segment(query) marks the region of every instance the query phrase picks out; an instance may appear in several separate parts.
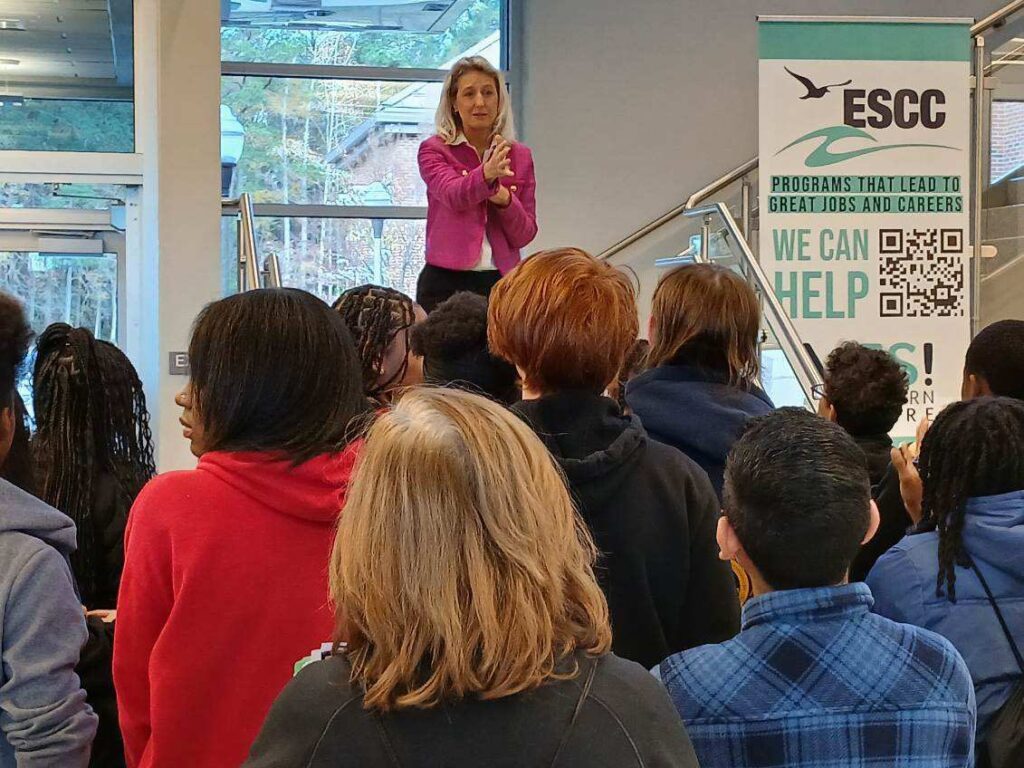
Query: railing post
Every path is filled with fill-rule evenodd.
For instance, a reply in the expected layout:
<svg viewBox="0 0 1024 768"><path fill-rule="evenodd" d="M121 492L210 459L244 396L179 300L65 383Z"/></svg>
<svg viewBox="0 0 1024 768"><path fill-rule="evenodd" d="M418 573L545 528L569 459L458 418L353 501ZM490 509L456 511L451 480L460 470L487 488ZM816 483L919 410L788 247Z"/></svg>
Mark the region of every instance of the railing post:
<svg viewBox="0 0 1024 768"><path fill-rule="evenodd" d="M752 217L751 182L745 178L741 187L741 219L742 233L748 244L752 243L752 235L751 231L752 225Z"/></svg>
<svg viewBox="0 0 1024 768"><path fill-rule="evenodd" d="M972 234L973 250L971 266L970 319L972 337L977 334L980 324L981 309L983 196L984 178L984 162L986 135L986 106L987 100L985 84L985 37L979 36L974 38L974 75L973 126L974 138L972 164Z"/></svg>
<svg viewBox="0 0 1024 768"><path fill-rule="evenodd" d="M708 263L710 259L710 253L711 215L705 215L702 220L701 229L700 254L702 263Z"/></svg>

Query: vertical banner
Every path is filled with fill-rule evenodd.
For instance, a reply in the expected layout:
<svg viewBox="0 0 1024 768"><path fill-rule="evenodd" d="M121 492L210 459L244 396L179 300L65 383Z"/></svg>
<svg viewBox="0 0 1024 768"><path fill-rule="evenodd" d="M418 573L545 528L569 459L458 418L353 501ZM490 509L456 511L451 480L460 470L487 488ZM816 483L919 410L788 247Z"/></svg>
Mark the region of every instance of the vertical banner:
<svg viewBox="0 0 1024 768"><path fill-rule="evenodd" d="M841 341L852 340L890 351L904 366L910 379L910 399L892 435L911 437L919 420L933 418L943 406L958 398L963 362L970 335L969 205L970 125L970 20L760 18L759 29L760 259L777 295L803 339L822 362Z"/></svg>

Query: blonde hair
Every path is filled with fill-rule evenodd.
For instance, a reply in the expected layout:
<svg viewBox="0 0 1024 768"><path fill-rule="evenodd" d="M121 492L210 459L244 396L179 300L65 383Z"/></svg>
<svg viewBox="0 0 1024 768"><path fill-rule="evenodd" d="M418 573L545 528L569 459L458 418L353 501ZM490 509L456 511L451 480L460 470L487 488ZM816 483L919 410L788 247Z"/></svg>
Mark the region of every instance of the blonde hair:
<svg viewBox="0 0 1024 768"><path fill-rule="evenodd" d="M556 664L579 649L598 656L610 649L611 635L606 601L592 570L597 551L584 524L575 512L557 465L531 429L508 410L478 395L454 390L424 388L408 392L369 432L341 518L331 560L330 583L337 616L336 641L347 640L353 683L362 684L366 709L427 708L468 694L495 700L536 687L547 680L574 677L579 669L556 672Z"/></svg>
<svg viewBox="0 0 1024 768"><path fill-rule="evenodd" d="M651 368L671 362L682 353L689 362L726 373L730 384L745 388L755 385L760 371L757 346L761 319L760 307L755 293L743 278L728 268L712 264L682 265L660 279L653 298L651 318L652 342L646 364Z"/></svg>
<svg viewBox="0 0 1024 768"><path fill-rule="evenodd" d="M453 143L461 130L461 122L454 107L459 79L469 72L475 71L492 77L495 81L498 98L498 114L492 133L499 134L510 142L515 140L514 119L503 74L485 58L480 56L473 56L460 59L453 65L444 82L435 120L436 132L447 144Z"/></svg>

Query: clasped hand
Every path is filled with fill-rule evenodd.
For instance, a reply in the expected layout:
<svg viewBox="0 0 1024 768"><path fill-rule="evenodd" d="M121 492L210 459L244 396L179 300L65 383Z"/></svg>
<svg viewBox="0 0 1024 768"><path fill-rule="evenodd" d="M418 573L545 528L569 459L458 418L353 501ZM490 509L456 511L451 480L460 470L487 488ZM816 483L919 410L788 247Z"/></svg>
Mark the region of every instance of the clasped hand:
<svg viewBox="0 0 1024 768"><path fill-rule="evenodd" d="M485 157L483 165L485 180L489 183L514 175L511 165L510 153L512 145L500 135L495 134ZM508 189L499 184L498 191L488 201L500 207L506 207L511 199L511 194Z"/></svg>

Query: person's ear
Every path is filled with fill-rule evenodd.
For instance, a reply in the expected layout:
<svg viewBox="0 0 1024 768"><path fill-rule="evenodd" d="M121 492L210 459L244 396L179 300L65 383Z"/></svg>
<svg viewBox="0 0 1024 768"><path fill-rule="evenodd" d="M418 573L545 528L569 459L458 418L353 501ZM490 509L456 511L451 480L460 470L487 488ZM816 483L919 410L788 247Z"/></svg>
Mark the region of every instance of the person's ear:
<svg viewBox="0 0 1024 768"><path fill-rule="evenodd" d="M969 373L965 369L961 390L961 399L965 401L985 396L993 395L990 385L984 377L977 374Z"/></svg>
<svg viewBox="0 0 1024 768"><path fill-rule="evenodd" d="M716 540L720 550L719 557L721 560L728 561L734 560L742 549L741 545L733 527L724 514L719 517L716 533Z"/></svg>
<svg viewBox="0 0 1024 768"><path fill-rule="evenodd" d="M0 413L0 467L4 464L11 449L15 436L17 419L14 407L12 405L4 406Z"/></svg>
<svg viewBox="0 0 1024 768"><path fill-rule="evenodd" d="M872 499L870 502L870 517L868 529L861 543L863 546L873 539L877 532L880 525L880 514L876 502Z"/></svg>

